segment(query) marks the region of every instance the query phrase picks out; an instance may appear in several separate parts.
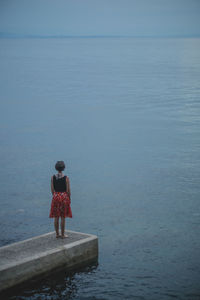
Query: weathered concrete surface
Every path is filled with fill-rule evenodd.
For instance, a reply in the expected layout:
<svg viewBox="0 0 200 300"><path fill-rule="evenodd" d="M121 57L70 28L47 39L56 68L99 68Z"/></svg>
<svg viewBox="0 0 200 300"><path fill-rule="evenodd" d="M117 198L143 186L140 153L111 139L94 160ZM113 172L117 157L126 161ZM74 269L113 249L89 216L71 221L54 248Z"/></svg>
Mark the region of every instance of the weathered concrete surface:
<svg viewBox="0 0 200 300"><path fill-rule="evenodd" d="M64 239L58 238L57 240L54 232L52 232L23 241L6 246L0 248L0 291L7 289L34 277L47 273L52 270L57 268L64 267L67 271L89 263L98 258L98 240L97 236L93 235L75 232L71 231L67 231L68 238Z"/></svg>

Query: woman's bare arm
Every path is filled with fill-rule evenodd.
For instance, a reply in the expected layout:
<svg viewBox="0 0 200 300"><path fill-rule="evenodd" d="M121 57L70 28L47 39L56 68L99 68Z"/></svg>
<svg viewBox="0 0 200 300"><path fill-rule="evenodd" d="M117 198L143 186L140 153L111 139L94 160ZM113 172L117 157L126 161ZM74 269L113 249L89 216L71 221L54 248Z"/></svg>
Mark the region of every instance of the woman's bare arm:
<svg viewBox="0 0 200 300"><path fill-rule="evenodd" d="M67 192L69 196L70 198L71 196L70 183L69 178L66 176L67 190Z"/></svg>
<svg viewBox="0 0 200 300"><path fill-rule="evenodd" d="M53 179L53 175L51 178L51 191L53 195L54 192Z"/></svg>

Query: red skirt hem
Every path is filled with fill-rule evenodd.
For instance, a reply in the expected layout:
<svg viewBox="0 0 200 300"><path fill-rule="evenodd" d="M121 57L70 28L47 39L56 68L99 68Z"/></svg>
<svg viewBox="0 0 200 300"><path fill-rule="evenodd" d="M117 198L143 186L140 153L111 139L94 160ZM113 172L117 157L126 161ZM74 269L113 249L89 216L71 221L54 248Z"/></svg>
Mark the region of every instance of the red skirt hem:
<svg viewBox="0 0 200 300"><path fill-rule="evenodd" d="M51 207L49 216L50 218L61 217L67 218L72 218L72 213L70 203L71 205L71 202L68 194L66 193L68 192L54 192L51 204Z"/></svg>

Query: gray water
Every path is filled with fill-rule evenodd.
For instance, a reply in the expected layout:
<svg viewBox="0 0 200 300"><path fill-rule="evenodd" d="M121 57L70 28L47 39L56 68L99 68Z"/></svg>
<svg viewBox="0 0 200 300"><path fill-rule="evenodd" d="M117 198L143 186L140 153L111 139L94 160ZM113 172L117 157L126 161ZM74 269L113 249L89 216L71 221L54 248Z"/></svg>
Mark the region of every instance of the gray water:
<svg viewBox="0 0 200 300"><path fill-rule="evenodd" d="M54 165L57 160L64 160L68 166L66 172L71 179L73 220L67 219L67 229L95 234L99 236L99 264L70 275L62 273L43 280L40 284L19 291L12 295L11 299L92 299L100 300L121 299L200 299L200 241L199 237L200 221L200 181L200 39L106 38L56 38L54 39L0 39L0 98L1 102L0 119L1 204L0 217L0 246L5 245L53 230L53 221L48 218L51 200L50 187L50 178L54 171Z"/></svg>

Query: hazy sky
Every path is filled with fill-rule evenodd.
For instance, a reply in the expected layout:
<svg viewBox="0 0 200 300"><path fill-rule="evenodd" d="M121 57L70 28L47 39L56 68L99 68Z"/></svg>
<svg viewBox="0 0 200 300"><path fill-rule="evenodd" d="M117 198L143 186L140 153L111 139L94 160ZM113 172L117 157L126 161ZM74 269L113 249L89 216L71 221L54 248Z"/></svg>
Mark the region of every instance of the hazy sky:
<svg viewBox="0 0 200 300"><path fill-rule="evenodd" d="M200 0L0 0L0 32L23 34L58 35L146 35L183 35L200 36Z"/></svg>

